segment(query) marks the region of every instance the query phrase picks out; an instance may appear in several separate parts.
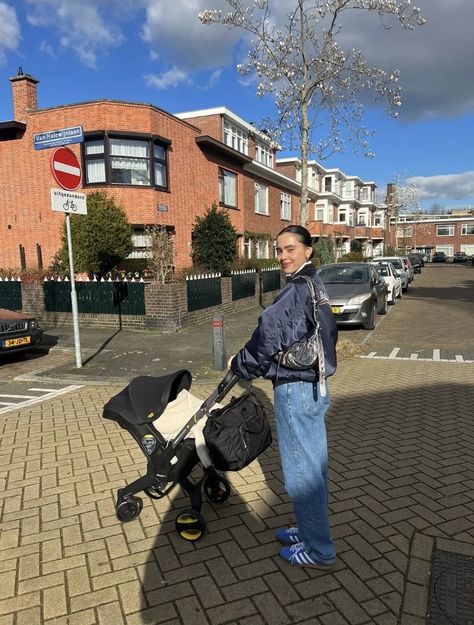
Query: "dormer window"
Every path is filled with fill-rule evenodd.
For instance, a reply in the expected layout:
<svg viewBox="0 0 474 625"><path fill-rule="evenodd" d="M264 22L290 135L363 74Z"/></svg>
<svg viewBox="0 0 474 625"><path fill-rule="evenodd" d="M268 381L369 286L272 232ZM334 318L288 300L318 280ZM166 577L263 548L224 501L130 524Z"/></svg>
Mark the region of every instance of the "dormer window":
<svg viewBox="0 0 474 625"><path fill-rule="evenodd" d="M272 169L273 163L273 152L269 146L261 142L257 141L255 146L256 151L255 160L260 163Z"/></svg>
<svg viewBox="0 0 474 625"><path fill-rule="evenodd" d="M224 139L224 143L228 146L246 155L248 154L248 134L246 131L234 124L233 124L226 119L224 119L223 125Z"/></svg>

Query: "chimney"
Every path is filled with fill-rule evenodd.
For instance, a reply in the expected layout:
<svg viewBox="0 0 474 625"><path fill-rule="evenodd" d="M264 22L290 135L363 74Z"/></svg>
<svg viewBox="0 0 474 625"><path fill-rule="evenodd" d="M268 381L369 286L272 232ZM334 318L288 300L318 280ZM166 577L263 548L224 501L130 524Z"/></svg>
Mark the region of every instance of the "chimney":
<svg viewBox="0 0 474 625"><path fill-rule="evenodd" d="M387 186L387 190L385 202L388 204L390 204L394 202L396 194L396 184L394 183L388 183Z"/></svg>
<svg viewBox="0 0 474 625"><path fill-rule="evenodd" d="M18 75L9 79L12 85L13 105L13 120L16 121L26 122L29 113L37 110L37 85L39 81L28 74L24 74L22 68L19 66Z"/></svg>

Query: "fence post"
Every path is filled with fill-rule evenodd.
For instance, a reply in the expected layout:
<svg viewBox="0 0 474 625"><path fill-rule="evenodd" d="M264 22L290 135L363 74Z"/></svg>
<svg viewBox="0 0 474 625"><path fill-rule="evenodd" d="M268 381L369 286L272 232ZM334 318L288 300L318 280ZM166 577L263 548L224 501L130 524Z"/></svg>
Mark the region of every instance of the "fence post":
<svg viewBox="0 0 474 625"><path fill-rule="evenodd" d="M225 345L225 323L223 314L219 313L214 313L212 318L213 338L213 369L221 371L227 369L227 361Z"/></svg>

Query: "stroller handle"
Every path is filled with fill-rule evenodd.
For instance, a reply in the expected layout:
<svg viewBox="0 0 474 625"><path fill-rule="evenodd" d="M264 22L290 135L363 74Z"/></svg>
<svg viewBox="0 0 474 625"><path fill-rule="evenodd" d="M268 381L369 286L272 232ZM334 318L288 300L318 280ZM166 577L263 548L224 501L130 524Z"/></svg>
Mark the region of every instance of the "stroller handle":
<svg viewBox="0 0 474 625"><path fill-rule="evenodd" d="M207 398L201 406L201 410L207 411L217 402L218 402L224 398L234 385L238 382L239 378L233 371L232 369L229 369L226 374L212 394Z"/></svg>

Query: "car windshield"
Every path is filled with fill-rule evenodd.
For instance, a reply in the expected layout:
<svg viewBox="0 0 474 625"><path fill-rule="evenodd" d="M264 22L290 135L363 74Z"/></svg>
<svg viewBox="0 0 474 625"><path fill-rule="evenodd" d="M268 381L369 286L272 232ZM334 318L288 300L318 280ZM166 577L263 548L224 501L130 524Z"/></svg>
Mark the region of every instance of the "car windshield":
<svg viewBox="0 0 474 625"><path fill-rule="evenodd" d="M382 276L389 276L391 275L389 269L387 265L377 265L376 268L377 272Z"/></svg>
<svg viewBox="0 0 474 625"><path fill-rule="evenodd" d="M395 268L399 269L403 269L404 267L401 260L397 258L392 258L394 259L390 259L386 262L390 262Z"/></svg>
<svg viewBox="0 0 474 625"><path fill-rule="evenodd" d="M365 283L369 281L368 267L346 267L342 266L340 267L330 266L332 267L321 268L318 272L320 277L324 284L356 284Z"/></svg>

